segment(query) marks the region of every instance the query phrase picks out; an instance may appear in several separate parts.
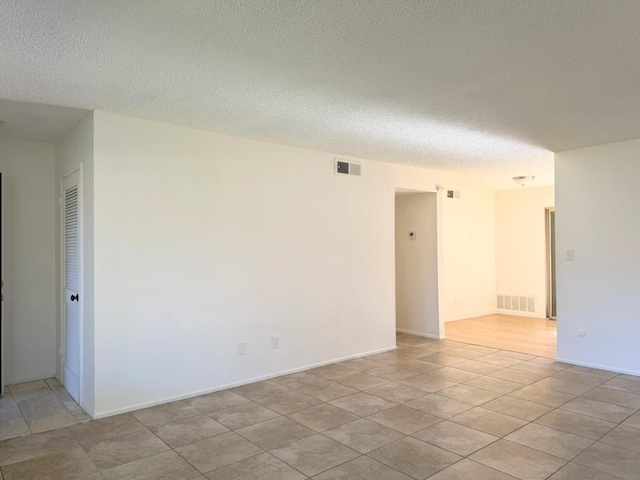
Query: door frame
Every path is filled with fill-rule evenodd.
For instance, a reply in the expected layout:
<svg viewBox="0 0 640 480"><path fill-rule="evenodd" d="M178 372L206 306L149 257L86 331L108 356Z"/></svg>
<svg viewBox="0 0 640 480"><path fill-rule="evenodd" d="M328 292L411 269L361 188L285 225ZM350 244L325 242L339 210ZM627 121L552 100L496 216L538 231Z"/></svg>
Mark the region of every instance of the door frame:
<svg viewBox="0 0 640 480"><path fill-rule="evenodd" d="M60 375L60 383L64 386L64 367L66 347L65 322L65 291L64 284L65 246L64 242L65 228L64 180L78 172L78 256L79 280L78 293L80 297L79 314L79 371L78 378L79 384L78 405L82 405L83 397L84 375L84 308L83 304L84 294L84 258L83 249L84 245L83 224L83 172L82 163L78 167L68 172L61 177L59 186L60 238L59 250L60 254L59 291L60 309L59 313L60 343L58 347L58 363Z"/></svg>
<svg viewBox="0 0 640 480"><path fill-rule="evenodd" d="M546 249L546 265L547 301L546 310L548 319L556 320L557 314L553 317L553 301L556 300L556 310L557 308L557 300L556 295L554 295L554 288L552 277L555 267L554 256L552 251L551 212L555 213L555 207L547 207L545 210L545 227Z"/></svg>

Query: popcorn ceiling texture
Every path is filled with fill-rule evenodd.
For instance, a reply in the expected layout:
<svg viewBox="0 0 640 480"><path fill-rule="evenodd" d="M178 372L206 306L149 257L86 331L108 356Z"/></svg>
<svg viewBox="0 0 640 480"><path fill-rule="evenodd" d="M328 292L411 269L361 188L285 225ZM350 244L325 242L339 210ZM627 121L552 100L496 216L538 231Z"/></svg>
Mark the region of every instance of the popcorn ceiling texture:
<svg viewBox="0 0 640 480"><path fill-rule="evenodd" d="M0 98L99 110L246 137L377 160L413 164L456 173L473 173L490 178L535 174L542 184L552 182L553 152L640 137L640 61L640 2L573 0L528 2L517 0L476 1L302 0L146 0L64 1L4 0L0 5Z"/></svg>

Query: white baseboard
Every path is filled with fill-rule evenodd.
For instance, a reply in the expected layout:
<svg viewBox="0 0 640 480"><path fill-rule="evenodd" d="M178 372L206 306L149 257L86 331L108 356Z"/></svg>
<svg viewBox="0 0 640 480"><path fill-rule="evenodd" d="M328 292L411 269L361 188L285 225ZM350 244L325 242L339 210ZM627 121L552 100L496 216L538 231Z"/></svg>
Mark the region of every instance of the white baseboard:
<svg viewBox="0 0 640 480"><path fill-rule="evenodd" d="M408 330L400 329L396 329L396 332L410 335L415 336L433 339L440 340L445 339L445 337L418 332Z"/></svg>
<svg viewBox="0 0 640 480"><path fill-rule="evenodd" d="M52 373L44 376L39 376L23 378L19 379L6 379L4 384L8 386L31 382L50 379L56 377L56 373Z"/></svg>
<svg viewBox="0 0 640 480"><path fill-rule="evenodd" d="M80 405L80 406L93 420L97 419L96 415L95 414L92 409L88 407L85 403L81 402Z"/></svg>
<svg viewBox="0 0 640 480"><path fill-rule="evenodd" d="M182 400L220 391L285 375L296 373L315 368L349 360L386 352L396 350L398 346L393 346L384 348L318 363L284 371L243 380L219 386L209 388L180 395L169 397L111 410L95 413L86 409L84 405L80 405L95 420L111 416L147 408L172 402Z"/></svg>
<svg viewBox="0 0 640 480"><path fill-rule="evenodd" d="M524 317L542 319L547 319L546 314L527 312L509 310L499 309L494 313L504 315Z"/></svg>
<svg viewBox="0 0 640 480"><path fill-rule="evenodd" d="M444 323L455 321L473 318L495 314L497 311L493 308L480 308L454 313L444 315Z"/></svg>
<svg viewBox="0 0 640 480"><path fill-rule="evenodd" d="M584 362L568 359L557 358L556 360L559 362L566 363L579 366L591 368L608 371L616 373L636 376L640 376L640 371L636 370L621 369L614 367L603 365Z"/></svg>

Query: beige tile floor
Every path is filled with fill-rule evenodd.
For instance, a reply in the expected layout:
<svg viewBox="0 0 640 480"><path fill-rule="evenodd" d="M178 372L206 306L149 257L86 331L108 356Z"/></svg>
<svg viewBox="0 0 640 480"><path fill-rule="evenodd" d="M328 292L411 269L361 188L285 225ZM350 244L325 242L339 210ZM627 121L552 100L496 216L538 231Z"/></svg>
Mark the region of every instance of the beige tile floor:
<svg viewBox="0 0 640 480"><path fill-rule="evenodd" d="M331 365L140 411L0 441L0 479L156 480L161 479L257 480L338 479L423 480L538 480L640 479L640 378L557 363L550 359L445 340L439 341L399 335L397 351Z"/></svg>
<svg viewBox="0 0 640 480"><path fill-rule="evenodd" d="M89 416L84 412L56 379L50 379L5 387L5 394L0 400L0 441L33 433L38 433L63 427L90 420Z"/></svg>

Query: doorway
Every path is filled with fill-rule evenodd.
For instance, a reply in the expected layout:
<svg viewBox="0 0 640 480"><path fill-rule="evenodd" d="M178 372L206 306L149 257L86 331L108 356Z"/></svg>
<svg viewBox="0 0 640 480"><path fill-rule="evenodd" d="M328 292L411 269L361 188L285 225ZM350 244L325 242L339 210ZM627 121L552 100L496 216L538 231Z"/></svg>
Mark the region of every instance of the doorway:
<svg viewBox="0 0 640 480"><path fill-rule="evenodd" d="M437 339L444 337L444 330L440 320L438 262L438 194L412 191L397 191L395 199L395 243L396 277L396 332Z"/></svg>
<svg viewBox="0 0 640 480"><path fill-rule="evenodd" d="M556 294L556 253L555 230L555 208L546 208L546 234L547 256L547 283L548 287L547 306L547 316L549 319L556 320L557 315Z"/></svg>

